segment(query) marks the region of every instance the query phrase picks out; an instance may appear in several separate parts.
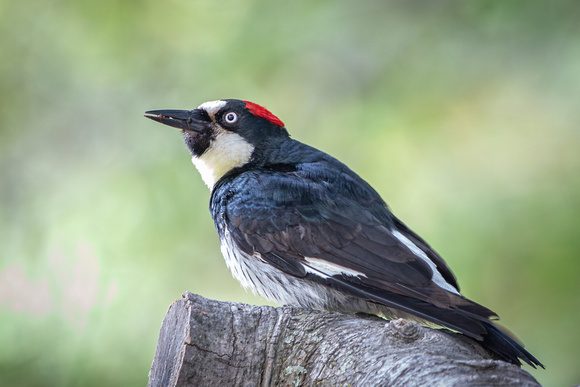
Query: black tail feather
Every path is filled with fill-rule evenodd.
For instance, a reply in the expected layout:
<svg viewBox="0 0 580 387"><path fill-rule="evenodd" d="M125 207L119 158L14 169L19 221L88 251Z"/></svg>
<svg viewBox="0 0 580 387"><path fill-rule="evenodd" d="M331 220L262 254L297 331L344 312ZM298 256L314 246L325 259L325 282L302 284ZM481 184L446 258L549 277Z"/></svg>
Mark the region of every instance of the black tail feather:
<svg viewBox="0 0 580 387"><path fill-rule="evenodd" d="M520 366L522 365L520 359L534 368L540 367L545 368L542 363L527 351L512 337L493 324L489 317L495 316L492 311L475 303L470 306L462 305L454 309L444 309L421 300L397 294L359 286L354 286L349 282L333 276L326 284L348 292L358 297L404 311L431 322L455 330L468 336L505 361Z"/></svg>
<svg viewBox="0 0 580 387"><path fill-rule="evenodd" d="M487 349L494 353L504 360L517 365L521 366L520 358L522 360L534 368L540 367L545 368L543 364L526 350L516 341L492 323L485 323L485 326L488 332L481 343Z"/></svg>

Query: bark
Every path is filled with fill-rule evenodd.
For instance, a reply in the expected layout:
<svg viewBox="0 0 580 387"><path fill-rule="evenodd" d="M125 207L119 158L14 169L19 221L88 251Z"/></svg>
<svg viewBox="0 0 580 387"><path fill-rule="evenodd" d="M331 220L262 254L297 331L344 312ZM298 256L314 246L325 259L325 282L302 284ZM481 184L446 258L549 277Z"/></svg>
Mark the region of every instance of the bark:
<svg viewBox="0 0 580 387"><path fill-rule="evenodd" d="M188 292L171 305L162 324L156 352L149 376L149 386L413 386L467 386L471 385L538 386L537 381L527 372L516 366L494 358L474 341L450 331L426 328L402 319L386 321L374 316L356 316L286 307L255 306L210 300Z"/></svg>

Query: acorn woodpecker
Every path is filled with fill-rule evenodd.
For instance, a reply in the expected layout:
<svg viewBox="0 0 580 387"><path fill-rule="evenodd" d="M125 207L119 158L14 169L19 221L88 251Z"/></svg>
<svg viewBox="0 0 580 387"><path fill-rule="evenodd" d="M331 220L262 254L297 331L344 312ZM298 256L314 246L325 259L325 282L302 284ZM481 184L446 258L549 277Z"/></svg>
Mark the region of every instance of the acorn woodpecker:
<svg viewBox="0 0 580 387"><path fill-rule="evenodd" d="M421 238L390 212L385 202L371 186L341 162L325 153L290 138L283 122L264 107L247 101L226 99L207 102L192 110L157 110L145 112L147 118L182 130L185 142L192 155L192 161L211 191L210 210L220 239L222 252L228 267L245 288L281 304L349 313L367 313L389 318L401 317L445 327L471 337L502 359L521 366L520 358L533 367L543 365L517 342L492 322L498 316L489 309L462 296L454 275L441 257Z"/></svg>

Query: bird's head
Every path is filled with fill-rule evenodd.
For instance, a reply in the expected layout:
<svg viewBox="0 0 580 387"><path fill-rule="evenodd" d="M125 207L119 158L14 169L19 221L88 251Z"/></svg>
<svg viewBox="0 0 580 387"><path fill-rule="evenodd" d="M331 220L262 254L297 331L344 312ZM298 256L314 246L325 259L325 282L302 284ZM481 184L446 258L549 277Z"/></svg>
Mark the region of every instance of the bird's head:
<svg viewBox="0 0 580 387"><path fill-rule="evenodd" d="M200 173L207 186L211 189L218 180L231 170L252 163L258 164L264 161L270 151L289 138L283 122L265 108L252 102L230 99L204 102L198 108L191 110L155 110L146 112L146 117L169 126L175 127L182 130L185 141L192 155L192 161Z"/></svg>

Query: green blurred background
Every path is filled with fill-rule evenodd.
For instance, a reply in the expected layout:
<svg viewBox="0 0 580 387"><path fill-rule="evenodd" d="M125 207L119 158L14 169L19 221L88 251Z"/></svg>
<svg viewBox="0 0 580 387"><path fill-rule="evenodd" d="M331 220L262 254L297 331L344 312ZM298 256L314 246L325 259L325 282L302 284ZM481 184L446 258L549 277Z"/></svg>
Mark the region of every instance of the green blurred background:
<svg viewBox="0 0 580 387"><path fill-rule="evenodd" d="M0 0L0 384L8 386L140 386L146 384L160 325L168 306L186 290L212 298L260 304L265 301L244 292L226 269L208 210L209 193L192 165L178 131L142 118L145 110L167 108L188 109L215 98L242 98L266 105L285 122L293 137L338 157L370 182L380 192L396 214L434 246L454 269L465 295L493 309L548 369L530 372L545 385L572 385L580 382L580 281L580 2L486 1L461 2L443 1L156 1Z"/></svg>

